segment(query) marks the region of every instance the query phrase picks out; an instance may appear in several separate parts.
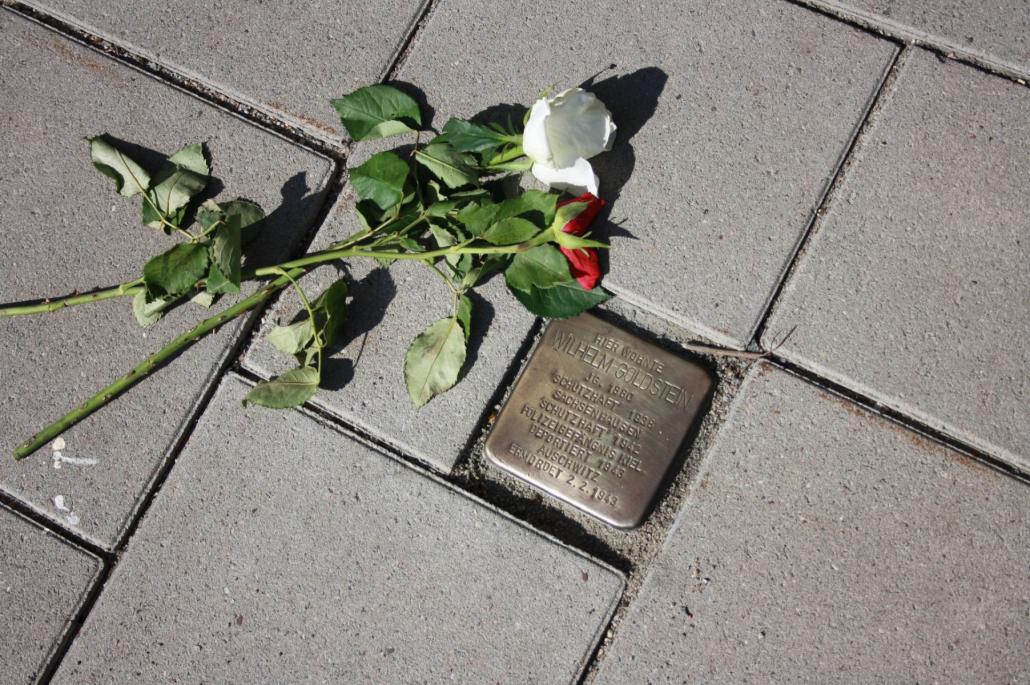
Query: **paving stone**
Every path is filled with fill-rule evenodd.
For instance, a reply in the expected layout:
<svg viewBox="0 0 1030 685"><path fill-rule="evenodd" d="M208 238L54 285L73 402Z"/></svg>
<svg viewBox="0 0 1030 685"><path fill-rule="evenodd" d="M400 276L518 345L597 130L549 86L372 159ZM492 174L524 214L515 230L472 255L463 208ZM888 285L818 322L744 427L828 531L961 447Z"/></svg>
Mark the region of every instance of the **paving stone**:
<svg viewBox="0 0 1030 685"><path fill-rule="evenodd" d="M436 112L434 123L439 129L450 116L468 116L498 103L531 103L548 85L572 86L614 63L618 67L599 76L595 89L612 111L619 129L615 150L594 160L604 198L612 201L611 218L620 225L600 228L602 235L614 235L607 287L637 304L717 341L740 346L747 341L895 49L891 44L789 3L677 2L644 1L629 6L615 0L574 0L558 4L537 0L520 4L444 2L432 11L398 77L421 87Z"/></svg>
<svg viewBox="0 0 1030 685"><path fill-rule="evenodd" d="M1030 467L1030 429L1025 411L1030 399L1030 351L1023 343L1030 335L1027 217L1030 209L1025 180L1030 176L1030 101L1024 88L957 63L942 64L929 52L915 50L906 61L843 183L783 294L768 330L774 333L797 328L779 354L1023 468Z"/></svg>
<svg viewBox="0 0 1030 685"><path fill-rule="evenodd" d="M678 521L601 664L597 683L746 682L1025 682L1030 676L1025 647L1030 641L1030 566L1030 519L1027 508L1027 486L763 363L747 379Z"/></svg>
<svg viewBox="0 0 1030 685"><path fill-rule="evenodd" d="M814 0L818 4L875 25L895 29L923 40L953 48L1026 73L1030 70L1030 8L1025 0L951 0L928 2L917 0Z"/></svg>
<svg viewBox="0 0 1030 685"><path fill-rule="evenodd" d="M447 485L360 444L302 414L239 406L247 386L231 374L219 389L63 663L56 682L178 681L183 682L445 682L572 682L590 654L624 587L619 575L451 489Z"/></svg>
<svg viewBox="0 0 1030 685"><path fill-rule="evenodd" d="M291 122L326 140L339 141L345 133L329 100L380 79L416 19L424 0L352 0L343 3L330 0L303 3L185 0L174 5L148 0L119 6L85 0L30 0L27 4L53 14L198 81Z"/></svg>
<svg viewBox="0 0 1030 685"><path fill-rule="evenodd" d="M403 373L404 355L412 340L435 320L451 314L452 295L446 286L423 265L399 261L387 269L378 268L371 260L353 260L349 261L352 297L344 339L325 363L323 387L311 402L325 410L363 428L402 451L446 471L452 468L472 437L507 371L515 362L535 319L508 291L501 277L495 277L473 291L473 320L465 371L455 387L415 410L407 394ZM304 310L294 291L289 290L275 303L244 359L245 367L267 378L297 365L293 358L276 351L263 337L274 325L288 323ZM313 250L342 239L358 228L351 197L345 193L314 241ZM299 281L308 294L317 294L340 276L331 268L319 268Z"/></svg>
<svg viewBox="0 0 1030 685"><path fill-rule="evenodd" d="M4 624L4 638L0 643L0 662L3 666L4 683L34 683L45 667L52 653L61 641L69 624L89 589L100 573L102 565L99 559L58 539L37 525L0 506L0 611Z"/></svg>
<svg viewBox="0 0 1030 685"><path fill-rule="evenodd" d="M0 11L0 115L5 131L1 145L5 168L0 177L0 236L8 266L0 270L0 302L13 302L132 280L149 257L167 249L174 239L139 225L139 201L118 197L110 181L92 168L84 138L104 132L167 154L190 142L208 141L214 173L225 187L219 198L250 197L275 214L255 244L255 263L286 255L307 229L321 203L331 164L326 160L5 11ZM136 326L128 297L40 316L0 320L0 388L0 487L47 515L103 546L113 546L207 384L241 330L238 325L206 338L153 377L66 434L63 457L98 461L88 466L65 463L55 470L49 447L17 464L9 456L14 446L130 368L199 319L205 310L189 304L146 331ZM52 503L53 496L62 495L80 522L74 525Z"/></svg>

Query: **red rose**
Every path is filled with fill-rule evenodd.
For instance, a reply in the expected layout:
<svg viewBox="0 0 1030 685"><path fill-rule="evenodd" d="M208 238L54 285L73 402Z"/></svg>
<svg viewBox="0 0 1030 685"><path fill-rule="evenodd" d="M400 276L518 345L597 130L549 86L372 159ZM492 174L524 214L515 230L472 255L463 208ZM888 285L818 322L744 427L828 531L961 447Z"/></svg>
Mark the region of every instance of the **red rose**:
<svg viewBox="0 0 1030 685"><path fill-rule="evenodd" d="M595 248L586 248L574 249L563 247L558 247L568 260L571 273L585 290L592 290L600 279L601 275L598 253ZM558 208L573 203L585 203L586 207L577 215L568 221L562 228L563 232L575 235L581 235L585 233L606 202L588 192L576 198L563 201L557 204Z"/></svg>

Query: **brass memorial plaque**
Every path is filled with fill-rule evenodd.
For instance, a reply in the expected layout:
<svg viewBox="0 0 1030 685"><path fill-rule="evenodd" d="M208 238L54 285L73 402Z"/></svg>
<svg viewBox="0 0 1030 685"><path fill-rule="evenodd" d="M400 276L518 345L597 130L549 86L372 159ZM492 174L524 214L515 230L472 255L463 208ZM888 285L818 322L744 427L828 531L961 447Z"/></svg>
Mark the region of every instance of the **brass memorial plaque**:
<svg viewBox="0 0 1030 685"><path fill-rule="evenodd" d="M494 463L528 482L614 526L631 529L641 523L665 475L712 387L710 374L698 366L586 313L572 319L551 322L500 413L486 443L486 453Z"/></svg>

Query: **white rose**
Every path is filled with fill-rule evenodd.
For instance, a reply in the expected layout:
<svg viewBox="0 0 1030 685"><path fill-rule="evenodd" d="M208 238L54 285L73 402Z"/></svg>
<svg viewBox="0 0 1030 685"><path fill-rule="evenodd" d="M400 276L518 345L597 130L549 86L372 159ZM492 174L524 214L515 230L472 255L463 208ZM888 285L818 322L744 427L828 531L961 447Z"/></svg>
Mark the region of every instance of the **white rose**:
<svg viewBox="0 0 1030 685"><path fill-rule="evenodd" d="M607 108L595 95L580 88L571 88L553 96L542 98L533 104L523 137L523 151L533 161L532 172L536 178L554 188L577 194L589 192L596 196L598 192L598 178L587 160L601 152L611 150L616 127Z"/></svg>

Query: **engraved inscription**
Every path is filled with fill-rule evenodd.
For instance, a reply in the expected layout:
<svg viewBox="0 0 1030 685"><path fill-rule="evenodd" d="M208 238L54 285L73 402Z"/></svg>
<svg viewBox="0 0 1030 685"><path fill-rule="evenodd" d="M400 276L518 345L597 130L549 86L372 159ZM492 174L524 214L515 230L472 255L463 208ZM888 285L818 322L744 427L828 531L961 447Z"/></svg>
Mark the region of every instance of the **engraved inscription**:
<svg viewBox="0 0 1030 685"><path fill-rule="evenodd" d="M584 315L572 320L552 322L500 415L487 441L487 453L495 463L551 493L615 525L626 527L639 524L712 384L707 374L695 365L590 316Z"/></svg>

